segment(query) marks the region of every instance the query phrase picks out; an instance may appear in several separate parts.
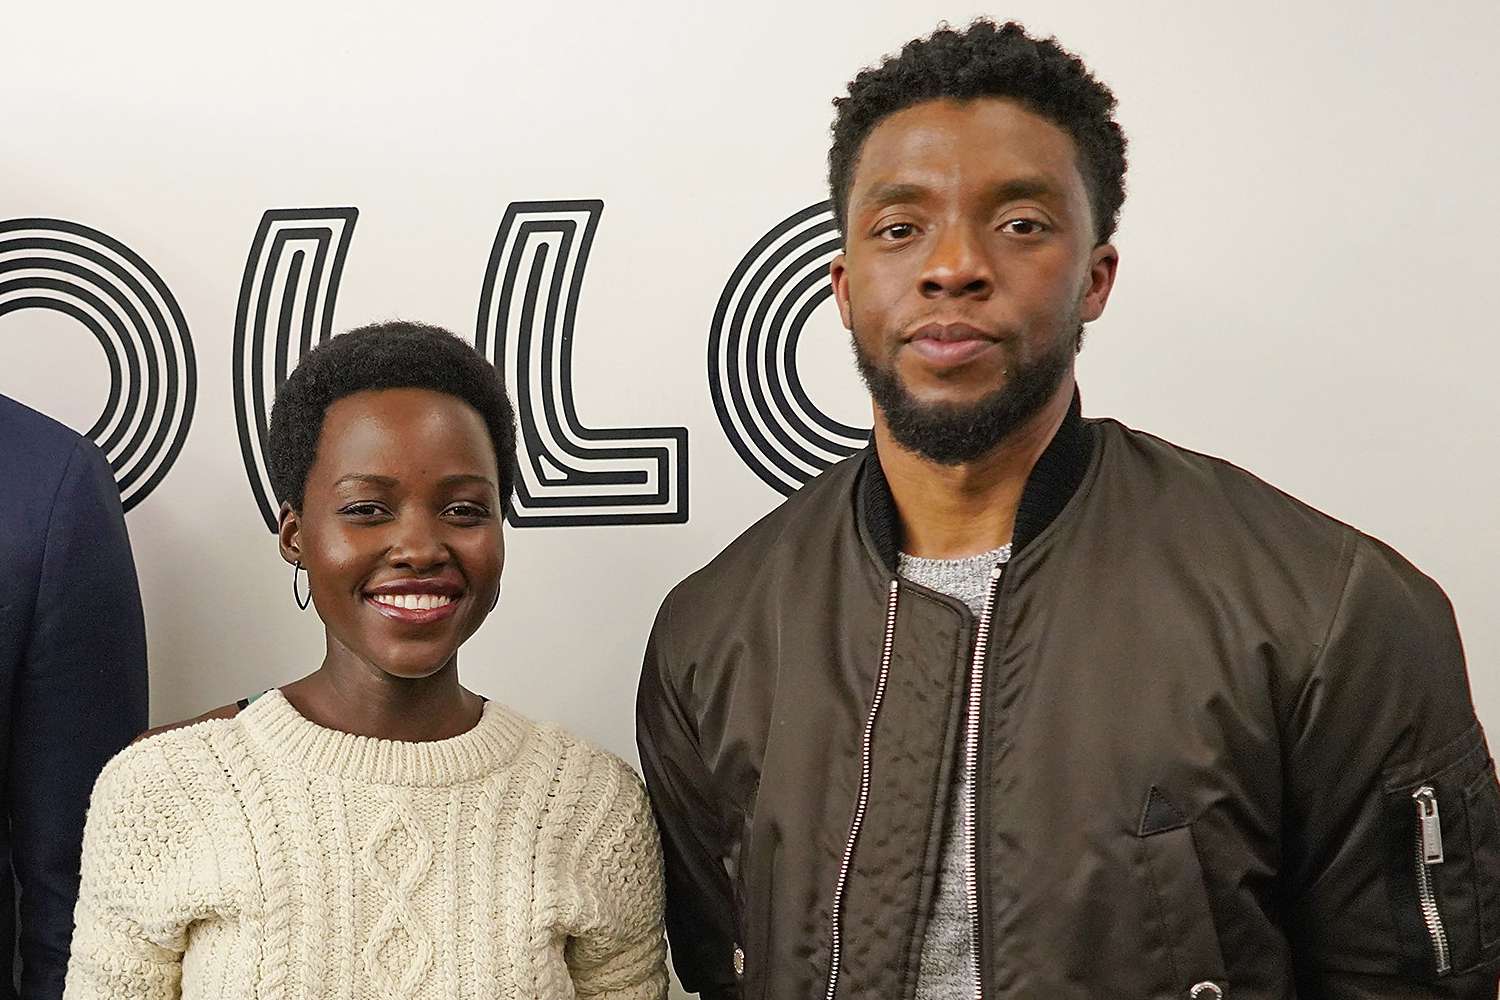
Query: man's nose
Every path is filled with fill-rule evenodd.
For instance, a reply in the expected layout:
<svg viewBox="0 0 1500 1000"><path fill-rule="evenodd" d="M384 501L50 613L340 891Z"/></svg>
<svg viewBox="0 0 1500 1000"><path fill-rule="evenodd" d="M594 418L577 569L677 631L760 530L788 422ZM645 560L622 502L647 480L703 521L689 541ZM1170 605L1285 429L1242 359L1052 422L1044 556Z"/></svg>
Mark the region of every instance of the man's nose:
<svg viewBox="0 0 1500 1000"><path fill-rule="evenodd" d="M920 278L922 294L929 298L958 297L988 297L995 289L995 274L992 260L986 250L982 236L968 225L943 226L932 244Z"/></svg>

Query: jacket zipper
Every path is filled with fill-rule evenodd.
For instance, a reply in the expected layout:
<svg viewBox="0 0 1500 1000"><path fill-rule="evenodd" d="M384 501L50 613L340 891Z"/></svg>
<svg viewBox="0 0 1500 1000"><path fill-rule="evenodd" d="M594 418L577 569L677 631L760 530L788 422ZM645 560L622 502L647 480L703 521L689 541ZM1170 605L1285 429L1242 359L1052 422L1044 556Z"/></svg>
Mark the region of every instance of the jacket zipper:
<svg viewBox="0 0 1500 1000"><path fill-rule="evenodd" d="M977 806L978 766L982 709L982 696L987 652L998 588L1004 565L1003 561L992 568L986 600L977 630L971 670L966 715L964 762L965 778L964 828L967 859L965 871L969 925L970 954L974 1000L983 1000L983 985L980 967L980 941L981 937L978 877Z"/></svg>
<svg viewBox="0 0 1500 1000"><path fill-rule="evenodd" d="M891 661L900 581L893 579L889 586L885 631L880 665L873 697L863 730L859 787L854 814L852 818L835 888L831 914L831 949L830 968L825 996L827 1000L835 1000L841 964L842 907L844 894L855 848L867 809L872 775L872 748L874 727L887 685Z"/></svg>
<svg viewBox="0 0 1500 1000"><path fill-rule="evenodd" d="M1438 906L1431 867L1444 861L1440 813L1434 788L1425 784L1413 793L1418 819L1415 841L1417 885L1420 908L1435 954L1437 975L1446 975L1450 970L1449 942Z"/></svg>

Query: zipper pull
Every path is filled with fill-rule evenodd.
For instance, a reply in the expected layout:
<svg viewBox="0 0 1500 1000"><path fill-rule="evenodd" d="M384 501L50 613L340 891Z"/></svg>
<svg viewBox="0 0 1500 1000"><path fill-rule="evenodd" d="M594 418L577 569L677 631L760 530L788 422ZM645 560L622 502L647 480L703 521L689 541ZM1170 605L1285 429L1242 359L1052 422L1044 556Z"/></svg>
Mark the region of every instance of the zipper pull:
<svg viewBox="0 0 1500 1000"><path fill-rule="evenodd" d="M1424 785L1416 790L1412 796L1417 805L1423 858L1424 863L1428 865L1440 864L1444 862L1444 853L1440 814L1434 787Z"/></svg>

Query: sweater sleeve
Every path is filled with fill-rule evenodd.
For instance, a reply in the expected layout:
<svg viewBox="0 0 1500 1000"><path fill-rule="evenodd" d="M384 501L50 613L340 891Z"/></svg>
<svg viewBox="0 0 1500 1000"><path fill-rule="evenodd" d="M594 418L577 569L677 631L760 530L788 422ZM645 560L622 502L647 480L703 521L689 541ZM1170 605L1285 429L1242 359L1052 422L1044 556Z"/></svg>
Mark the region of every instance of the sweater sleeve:
<svg viewBox="0 0 1500 1000"><path fill-rule="evenodd" d="M173 772L161 736L126 749L105 768L93 790L85 826L79 895L64 1000L176 1000L180 995L181 964L188 924L206 909L193 901L206 899L215 868L210 840L197 826L194 809Z"/></svg>
<svg viewBox="0 0 1500 1000"><path fill-rule="evenodd" d="M661 847L641 781L623 760L597 752L591 765L590 785L602 789L598 805L588 810L575 849L575 903L577 910L565 956L577 997L593 1000L665 1000L667 988L665 957Z"/></svg>

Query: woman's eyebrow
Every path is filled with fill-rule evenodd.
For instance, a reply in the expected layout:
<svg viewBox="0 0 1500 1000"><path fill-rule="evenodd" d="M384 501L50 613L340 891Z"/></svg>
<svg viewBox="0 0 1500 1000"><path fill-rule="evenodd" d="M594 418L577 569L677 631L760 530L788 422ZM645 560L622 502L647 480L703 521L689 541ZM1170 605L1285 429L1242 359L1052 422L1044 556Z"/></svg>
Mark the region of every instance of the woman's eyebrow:
<svg viewBox="0 0 1500 1000"><path fill-rule="evenodd" d="M478 484L496 488L493 480L486 476L475 474L453 474L439 479L439 485L445 487L468 484Z"/></svg>
<svg viewBox="0 0 1500 1000"><path fill-rule="evenodd" d="M334 483L335 487L348 483L354 483L387 488L393 488L398 484L396 479L391 477L365 473L352 473L341 477Z"/></svg>

